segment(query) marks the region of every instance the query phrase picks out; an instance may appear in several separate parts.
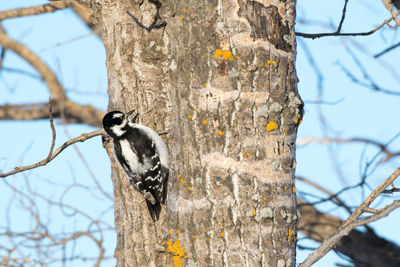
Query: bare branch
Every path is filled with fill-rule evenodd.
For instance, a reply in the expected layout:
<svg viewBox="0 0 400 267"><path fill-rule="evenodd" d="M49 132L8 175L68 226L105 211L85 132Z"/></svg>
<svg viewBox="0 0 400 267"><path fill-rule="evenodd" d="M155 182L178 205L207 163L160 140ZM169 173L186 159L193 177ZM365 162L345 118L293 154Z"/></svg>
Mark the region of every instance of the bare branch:
<svg viewBox="0 0 400 267"><path fill-rule="evenodd" d="M53 108L53 112L52 114L54 118L59 118L63 119L67 123L83 123L92 126L96 127L100 127L102 119L106 112L97 109L90 105L83 106L68 100L64 104L64 114L61 114L61 108L58 102L52 102ZM33 104L11 105L6 104L0 107L0 120L31 120L44 119L48 118L48 103L31 103Z"/></svg>
<svg viewBox="0 0 400 267"><path fill-rule="evenodd" d="M355 220L345 225L338 230L332 235L323 241L321 245L314 252L310 254L304 262L299 265L299 267L309 267L317 261L323 256L330 250L331 250L336 243L343 237L349 234L351 230L355 228L369 223L377 220L384 217L388 216L392 211L400 206L400 200L396 200L390 205L383 208L378 211L373 215Z"/></svg>
<svg viewBox="0 0 400 267"><path fill-rule="evenodd" d="M19 8L15 9L7 10L0 12L0 20L1 20L26 16L43 14L44 13L51 13L61 9L64 9L69 7L73 1L71 0L65 0L63 1L55 1L51 3L42 5L35 6L24 8Z"/></svg>
<svg viewBox="0 0 400 267"><path fill-rule="evenodd" d="M73 144L78 142L82 142L93 137L100 135L105 135L105 131L102 129L95 131L85 134L83 134L66 142L62 145L53 153L52 154L41 161L31 165L21 167L17 167L12 171L0 174L0 178L2 178L18 173L45 165L59 155L64 149Z"/></svg>
<svg viewBox="0 0 400 267"><path fill-rule="evenodd" d="M56 136L56 132L53 121L52 108L52 101L50 97L49 100L49 119L50 125L52 132L52 142L50 148L49 153L46 159L44 159L48 162L49 162L51 157L53 153L53 151L55 144Z"/></svg>
<svg viewBox="0 0 400 267"><path fill-rule="evenodd" d="M368 82L364 82L360 80L354 75L353 75L351 71L347 69L344 65L339 62L338 63L339 66L348 77L354 82L365 87L373 89L373 90L382 92L387 94L399 96L400 92L386 89L378 85L367 71L361 62L358 58L353 51L351 51L346 45L346 49L349 54L354 62L361 72L363 76L363 78Z"/></svg>
<svg viewBox="0 0 400 267"><path fill-rule="evenodd" d="M359 219L357 219L360 215L369 209L369 205L391 184L400 174L400 167L393 172L393 174L389 177L371 193L363 203L345 220L335 233L323 241L319 247L314 252L310 254L307 258L300 266L305 267L310 266L317 261L333 248L337 242L342 237L348 234L354 228L371 222L388 215L391 211L400 206L400 201L395 201L389 206L379 210L377 210L375 214L371 216Z"/></svg>
<svg viewBox="0 0 400 267"><path fill-rule="evenodd" d="M312 143L326 144L329 143L337 143L341 144L350 143L363 143L375 146L380 149L382 153L384 153L386 157L385 161L392 158L400 155L400 152L393 152L388 149L388 145L378 142L378 141L366 138L357 137L351 138L329 138L307 137L302 137L304 138L299 138L296 143L297 146L300 146Z"/></svg>
<svg viewBox="0 0 400 267"><path fill-rule="evenodd" d="M377 58L396 48L400 46L400 43L398 43L396 44L391 46L387 48L381 52L377 53L379 54L374 55L374 58Z"/></svg>
<svg viewBox="0 0 400 267"><path fill-rule="evenodd" d="M400 192L400 188L393 188L385 190L384 189L383 193L388 194L392 194L396 192Z"/></svg>
<svg viewBox="0 0 400 267"><path fill-rule="evenodd" d="M351 259L355 266L376 266L395 267L400 266L400 259L398 256L400 252L400 248L396 244L378 236L375 233L372 229L366 226L366 231L362 231L354 229L350 232L348 236L343 236L334 249L337 252L342 253ZM316 241L321 242L334 233L342 223L340 219L332 216L326 213L320 212L311 205L303 203L298 199L299 214L301 215L298 224L298 230L302 232L305 237L313 239Z"/></svg>
<svg viewBox="0 0 400 267"><path fill-rule="evenodd" d="M394 6L396 5L397 9L399 4L396 0L395 1L389 0L382 0L382 2L387 10L391 13L392 16L396 23L397 24L395 25L400 26L400 22L397 17L396 13L394 11ZM396 27L396 26L392 26L393 28Z"/></svg>
<svg viewBox="0 0 400 267"><path fill-rule="evenodd" d="M367 32L349 33L342 33L340 32L341 28L337 27L339 29L334 32L330 33L318 33L314 34L298 32L295 32L296 35L301 37L314 39L322 37L331 36L367 36L372 34L379 30L384 26L390 23L393 19L393 17L387 19L382 23L378 26L371 30ZM397 17L400 13L400 9L396 14ZM345 12L345 7L343 11Z"/></svg>
<svg viewBox="0 0 400 267"><path fill-rule="evenodd" d="M55 102L65 101L66 97L65 92L63 88L59 82L56 76L50 68L34 53L27 47L23 45L18 42L13 40L7 36L4 32L0 32L0 45L4 48L13 51L24 59L37 70L48 87L52 97Z"/></svg>
<svg viewBox="0 0 400 267"><path fill-rule="evenodd" d="M350 213L351 213L350 208L336 195L331 192L325 188L304 177L296 176L296 180L298 180L308 184L321 191L325 193L331 197L336 203L338 205L344 208Z"/></svg>

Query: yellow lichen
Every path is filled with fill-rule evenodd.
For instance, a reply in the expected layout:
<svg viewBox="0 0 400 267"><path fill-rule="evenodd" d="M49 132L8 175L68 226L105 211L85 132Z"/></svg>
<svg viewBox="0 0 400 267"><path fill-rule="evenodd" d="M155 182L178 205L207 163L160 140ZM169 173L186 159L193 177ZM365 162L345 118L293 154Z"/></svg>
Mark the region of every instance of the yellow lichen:
<svg viewBox="0 0 400 267"><path fill-rule="evenodd" d="M180 231L180 230L176 230L176 231L179 235Z"/></svg>
<svg viewBox="0 0 400 267"><path fill-rule="evenodd" d="M218 131L220 132L218 132L220 136L224 135L224 131L220 130Z"/></svg>
<svg viewBox="0 0 400 267"><path fill-rule="evenodd" d="M236 57L239 61L240 57L240 56L236 56Z"/></svg>
<svg viewBox="0 0 400 267"><path fill-rule="evenodd" d="M168 232L170 235L172 233L171 229L169 229Z"/></svg>
<svg viewBox="0 0 400 267"><path fill-rule="evenodd" d="M192 235L192 237L194 240L197 236L198 235Z"/></svg>
<svg viewBox="0 0 400 267"><path fill-rule="evenodd" d="M207 87L207 83L204 83L203 86L206 87Z"/></svg>
<svg viewBox="0 0 400 267"><path fill-rule="evenodd" d="M186 186L189 185L182 179L180 179L181 183Z"/></svg>
<svg viewBox="0 0 400 267"><path fill-rule="evenodd" d="M266 130L269 131L275 130L277 127L277 126L276 122L272 122L274 121L270 122L269 122L266 127Z"/></svg>
<svg viewBox="0 0 400 267"><path fill-rule="evenodd" d="M267 60L267 63L268 65L271 64L271 60Z"/></svg>
<svg viewBox="0 0 400 267"><path fill-rule="evenodd" d="M302 118L298 116L295 116L294 119L295 123L300 124L302 123Z"/></svg>
<svg viewBox="0 0 400 267"><path fill-rule="evenodd" d="M172 260L174 267L180 267L184 266L182 264L181 258L185 256L186 251L180 246L180 241L178 238L173 244L172 239L169 239L167 242L167 249L166 247L167 252L172 253L174 256L173 255Z"/></svg>
<svg viewBox="0 0 400 267"><path fill-rule="evenodd" d="M189 114L186 116L190 119L193 117L191 116L193 115Z"/></svg>
<svg viewBox="0 0 400 267"><path fill-rule="evenodd" d="M186 8L184 8L181 10L185 13L186 12Z"/></svg>
<svg viewBox="0 0 400 267"><path fill-rule="evenodd" d="M263 200L266 201L267 199L267 197L264 197Z"/></svg>
<svg viewBox="0 0 400 267"><path fill-rule="evenodd" d="M208 121L207 120L203 120L202 122L205 126L206 125Z"/></svg>
<svg viewBox="0 0 400 267"><path fill-rule="evenodd" d="M293 187L293 192L296 192L296 187Z"/></svg>
<svg viewBox="0 0 400 267"><path fill-rule="evenodd" d="M177 174L177 178L179 179L180 178L180 174Z"/></svg>
<svg viewBox="0 0 400 267"><path fill-rule="evenodd" d="M233 56L231 51L227 50L225 50L217 49L215 53L215 59L217 59L222 56L223 56L225 60L229 60L231 61L233 60Z"/></svg>
<svg viewBox="0 0 400 267"><path fill-rule="evenodd" d="M250 153L246 153L246 156L249 157L250 157L251 154Z"/></svg>
<svg viewBox="0 0 400 267"><path fill-rule="evenodd" d="M257 214L256 213L256 210L254 208L251 213L253 215Z"/></svg>
<svg viewBox="0 0 400 267"><path fill-rule="evenodd" d="M224 237L225 233L224 229L220 234L221 237Z"/></svg>
<svg viewBox="0 0 400 267"><path fill-rule="evenodd" d="M180 17L180 20L183 20L184 16L182 14Z"/></svg>
<svg viewBox="0 0 400 267"><path fill-rule="evenodd" d="M293 237L293 233L291 229L288 229L288 240L289 240Z"/></svg>

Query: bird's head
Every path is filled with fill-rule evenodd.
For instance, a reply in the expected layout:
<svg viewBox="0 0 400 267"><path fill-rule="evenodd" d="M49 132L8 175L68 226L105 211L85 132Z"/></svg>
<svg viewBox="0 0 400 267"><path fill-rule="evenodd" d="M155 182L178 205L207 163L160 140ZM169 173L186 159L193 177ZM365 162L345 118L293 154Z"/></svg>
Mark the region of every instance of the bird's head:
<svg viewBox="0 0 400 267"><path fill-rule="evenodd" d="M108 134L113 138L118 137L123 135L126 131L124 128L127 124L129 122L125 119L125 115L123 112L117 111L111 111L104 116L103 121L103 127Z"/></svg>

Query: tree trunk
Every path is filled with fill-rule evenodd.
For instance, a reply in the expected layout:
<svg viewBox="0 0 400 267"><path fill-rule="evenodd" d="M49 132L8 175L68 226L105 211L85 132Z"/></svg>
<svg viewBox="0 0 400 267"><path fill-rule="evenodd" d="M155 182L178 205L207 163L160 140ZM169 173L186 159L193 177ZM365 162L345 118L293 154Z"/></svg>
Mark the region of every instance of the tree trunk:
<svg viewBox="0 0 400 267"><path fill-rule="evenodd" d="M144 28L151 25L158 12L153 0L136 1L122 0L115 1L91 0L91 13L100 24L107 55L109 110L138 110L141 123L152 127L159 132L171 130L165 138L169 146L171 158L171 167L167 205L163 206L161 218L156 224L152 223L143 197L131 188L124 173L111 157L113 173L115 220L118 241L115 253L118 266L224 266L295 266L296 223L297 219L294 180L296 131L301 118L303 104L298 94L295 67L296 46L294 33L295 1L165 1L160 8L161 20L155 21L160 27L148 31ZM128 9L137 21L127 14ZM164 28L160 23L164 21L168 24ZM105 144L109 152L110 144Z"/></svg>

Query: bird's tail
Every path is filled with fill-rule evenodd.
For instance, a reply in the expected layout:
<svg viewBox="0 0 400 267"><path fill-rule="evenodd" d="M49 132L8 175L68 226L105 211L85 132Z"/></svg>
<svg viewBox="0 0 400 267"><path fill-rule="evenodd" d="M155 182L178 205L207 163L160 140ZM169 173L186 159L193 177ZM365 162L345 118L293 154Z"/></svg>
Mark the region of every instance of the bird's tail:
<svg viewBox="0 0 400 267"><path fill-rule="evenodd" d="M153 204L146 199L146 203L151 216L153 221L157 221L161 212L161 205L159 201L156 201L155 204Z"/></svg>

